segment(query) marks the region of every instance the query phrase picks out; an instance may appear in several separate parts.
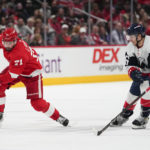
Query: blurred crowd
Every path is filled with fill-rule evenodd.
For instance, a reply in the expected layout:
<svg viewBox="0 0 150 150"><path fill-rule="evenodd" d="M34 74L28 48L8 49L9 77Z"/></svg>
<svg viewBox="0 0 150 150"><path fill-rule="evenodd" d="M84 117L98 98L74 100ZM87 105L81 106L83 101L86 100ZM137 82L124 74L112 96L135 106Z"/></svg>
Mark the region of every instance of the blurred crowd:
<svg viewBox="0 0 150 150"><path fill-rule="evenodd" d="M47 0L45 4L43 0L0 0L0 33L7 27L14 27L18 33L19 37L26 41L29 45L34 46L42 46L46 44L54 46L57 45L97 45L120 44L127 44L126 36L126 30L131 23L131 13L130 15L131 7L131 0L113 0L112 14L113 24L113 29L110 34L110 0L91 0L91 9L90 14L97 17L95 18L91 17L86 13L89 10L88 5L88 0ZM146 27L146 33L150 36L150 0L134 0L134 6L133 21L142 24ZM111 36L111 41L109 40ZM46 15L43 13L46 12ZM45 25L44 20L46 23ZM46 39L46 41L43 40Z"/></svg>

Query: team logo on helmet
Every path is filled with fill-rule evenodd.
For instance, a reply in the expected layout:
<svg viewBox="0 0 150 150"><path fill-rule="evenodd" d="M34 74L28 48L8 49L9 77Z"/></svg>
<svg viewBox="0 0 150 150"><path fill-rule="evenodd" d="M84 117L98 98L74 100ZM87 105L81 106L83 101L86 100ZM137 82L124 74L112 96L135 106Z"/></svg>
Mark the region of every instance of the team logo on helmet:
<svg viewBox="0 0 150 150"><path fill-rule="evenodd" d="M7 28L3 31L2 36L2 40L5 41L15 41L17 38L17 33L15 29L13 28Z"/></svg>
<svg viewBox="0 0 150 150"><path fill-rule="evenodd" d="M140 24L135 23L131 25L127 30L127 34L130 35L134 35L141 34L143 37L145 34L145 28Z"/></svg>

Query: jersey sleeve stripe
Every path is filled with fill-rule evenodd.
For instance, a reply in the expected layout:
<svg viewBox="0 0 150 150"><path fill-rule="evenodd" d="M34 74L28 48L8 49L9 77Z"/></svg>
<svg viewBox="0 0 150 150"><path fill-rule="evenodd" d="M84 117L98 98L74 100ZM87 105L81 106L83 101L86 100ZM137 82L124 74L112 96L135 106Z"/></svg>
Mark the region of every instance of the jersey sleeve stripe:
<svg viewBox="0 0 150 150"><path fill-rule="evenodd" d="M20 75L13 73L9 72L9 73L11 76L11 78L16 78Z"/></svg>

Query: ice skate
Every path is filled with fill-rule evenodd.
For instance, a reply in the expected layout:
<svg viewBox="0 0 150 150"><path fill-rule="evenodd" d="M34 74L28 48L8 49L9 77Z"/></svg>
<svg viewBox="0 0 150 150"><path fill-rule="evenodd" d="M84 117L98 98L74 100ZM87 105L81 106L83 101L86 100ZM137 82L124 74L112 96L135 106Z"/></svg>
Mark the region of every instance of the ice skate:
<svg viewBox="0 0 150 150"><path fill-rule="evenodd" d="M128 121L129 117L133 114L133 111L131 110L127 110L123 108L122 113L113 120L110 125L112 127L117 126L121 126Z"/></svg>
<svg viewBox="0 0 150 150"><path fill-rule="evenodd" d="M0 112L0 129L2 127L3 117L3 112Z"/></svg>
<svg viewBox="0 0 150 150"><path fill-rule="evenodd" d="M149 119L149 117L144 117L140 116L132 122L132 129L145 129Z"/></svg>
<svg viewBox="0 0 150 150"><path fill-rule="evenodd" d="M63 116L61 114L58 119L56 121L63 125L64 126L68 126L69 122L69 120Z"/></svg>
<svg viewBox="0 0 150 150"><path fill-rule="evenodd" d="M0 122L4 121L3 120L3 112L0 112Z"/></svg>
<svg viewBox="0 0 150 150"><path fill-rule="evenodd" d="M111 128L112 127L118 126L122 126L127 120L128 122L128 118L124 118L124 117L120 115L110 123Z"/></svg>

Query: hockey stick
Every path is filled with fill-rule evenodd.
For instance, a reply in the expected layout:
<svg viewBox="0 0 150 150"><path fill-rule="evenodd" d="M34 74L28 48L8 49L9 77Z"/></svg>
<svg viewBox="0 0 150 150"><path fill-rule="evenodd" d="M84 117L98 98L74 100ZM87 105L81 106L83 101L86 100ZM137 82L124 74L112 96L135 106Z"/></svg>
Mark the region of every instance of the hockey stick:
<svg viewBox="0 0 150 150"><path fill-rule="evenodd" d="M149 91L150 91L150 87L149 86L146 90L141 93L141 95L140 95L133 101L124 109L123 110L122 112L121 112L115 117L102 129L98 131L97 132L97 136L101 135L110 125L117 117L123 113L128 109L134 104L144 95Z"/></svg>

